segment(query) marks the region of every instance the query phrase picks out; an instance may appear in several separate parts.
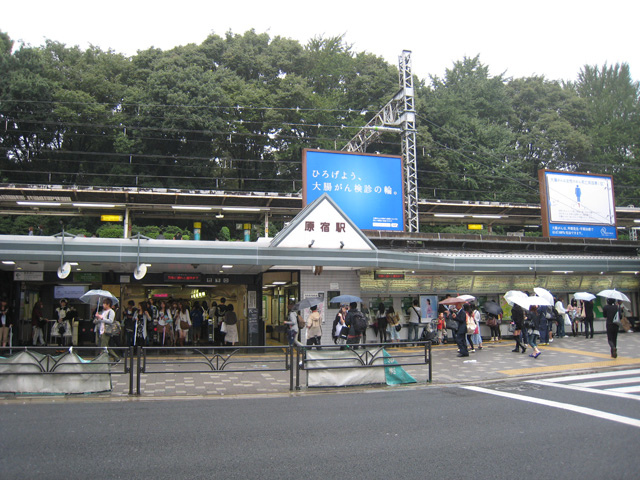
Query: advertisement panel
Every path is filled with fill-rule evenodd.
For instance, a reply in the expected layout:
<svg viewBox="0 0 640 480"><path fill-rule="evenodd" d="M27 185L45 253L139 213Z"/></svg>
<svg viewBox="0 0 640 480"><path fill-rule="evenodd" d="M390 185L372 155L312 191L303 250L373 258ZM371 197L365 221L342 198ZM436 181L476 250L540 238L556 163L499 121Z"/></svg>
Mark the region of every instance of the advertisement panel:
<svg viewBox="0 0 640 480"><path fill-rule="evenodd" d="M303 153L303 204L308 205L326 192L351 220L362 230L404 231L404 199L402 158L395 156L391 156L305 149Z"/></svg>
<svg viewBox="0 0 640 480"><path fill-rule="evenodd" d="M542 219L543 223L543 234L547 237L560 237L617 239L613 181L612 177L608 175L585 174L581 173L540 170L539 175Z"/></svg>

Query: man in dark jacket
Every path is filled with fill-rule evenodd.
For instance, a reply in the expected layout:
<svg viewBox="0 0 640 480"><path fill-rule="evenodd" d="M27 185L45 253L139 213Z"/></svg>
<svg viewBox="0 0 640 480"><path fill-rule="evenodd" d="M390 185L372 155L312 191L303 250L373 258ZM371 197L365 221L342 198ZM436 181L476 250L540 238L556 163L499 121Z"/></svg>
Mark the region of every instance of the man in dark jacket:
<svg viewBox="0 0 640 480"><path fill-rule="evenodd" d="M357 344L361 341L363 332L361 328L358 327L358 322L354 320L354 316L363 316L362 312L358 311L357 306L357 302L351 302L349 311L347 313L345 320L345 324L349 331L346 343L349 344Z"/></svg>
<svg viewBox="0 0 640 480"><path fill-rule="evenodd" d="M465 304L463 308L458 311L455 319L458 325L458 328L456 334L456 342L458 346L458 357L468 357L469 355L466 338L467 330L466 322L467 314L468 312L470 314L470 304Z"/></svg>

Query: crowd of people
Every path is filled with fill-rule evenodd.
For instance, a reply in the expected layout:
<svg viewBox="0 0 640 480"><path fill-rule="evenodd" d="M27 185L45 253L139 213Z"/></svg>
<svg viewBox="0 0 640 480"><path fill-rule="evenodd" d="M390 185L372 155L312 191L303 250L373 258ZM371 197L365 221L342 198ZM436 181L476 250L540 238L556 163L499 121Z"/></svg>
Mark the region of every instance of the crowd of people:
<svg viewBox="0 0 640 480"><path fill-rule="evenodd" d="M128 300L125 306L119 307L108 298L102 301L93 314L93 323L94 343L98 346L142 346L229 345L235 345L238 341L238 320L233 304L227 303L224 297L218 302L213 301L210 306L205 302L182 300L161 300L158 305L153 298L140 301ZM72 343L73 329L78 317L76 309L68 304L67 299L62 299L53 313L53 319L46 318L42 301L37 301L32 311L32 345L47 345L46 337L48 333L52 343L61 346ZM11 317L5 313L6 319Z"/></svg>
<svg viewBox="0 0 640 480"><path fill-rule="evenodd" d="M541 355L539 345L549 345L556 338L564 338L570 335L594 338L594 300L572 300L566 308L559 298L554 297L554 305L532 306L526 310L515 302L512 308L509 329L515 341L513 352L525 353L530 350L529 356L535 359ZM408 343L428 339L437 344L449 342L449 332L457 345L459 357L464 357L483 349L483 339L479 329L483 320L489 328L490 340L493 344L502 341L501 325L504 319L501 312L485 312L483 316L479 307L473 300L463 304L439 305L437 317L434 322L424 323L421 319L418 300L414 300L407 310ZM332 325L331 336L335 344L353 344L366 343L367 328L372 327L380 343L394 343L399 341L402 321L392 306L387 307L381 302L370 316L358 309L358 303L341 304ZM289 306L289 316L287 320L289 342L303 341L302 332L306 327L306 345L320 347L323 323L317 308L313 306L308 316L305 320L292 302ZM627 317L631 314L621 301L609 299L603 309L608 341L613 359L617 357L617 340L618 326L613 319ZM423 334L418 338L420 324L425 327Z"/></svg>

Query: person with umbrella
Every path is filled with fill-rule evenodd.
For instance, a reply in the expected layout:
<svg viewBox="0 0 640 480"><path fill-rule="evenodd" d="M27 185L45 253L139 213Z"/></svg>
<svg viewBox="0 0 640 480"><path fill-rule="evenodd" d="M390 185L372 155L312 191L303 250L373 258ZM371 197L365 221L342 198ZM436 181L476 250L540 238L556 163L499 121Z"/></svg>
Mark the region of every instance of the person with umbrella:
<svg viewBox="0 0 640 480"><path fill-rule="evenodd" d="M593 309L594 307L593 300L582 300L582 310L581 317L583 317L583 321L585 332L585 338L593 338L594 332L593 321L594 323L594 313Z"/></svg>
<svg viewBox="0 0 640 480"><path fill-rule="evenodd" d="M112 300L109 298L104 298L102 302L103 308L102 312L95 315L94 323L97 323L97 331L99 335L100 343L100 347L108 348L111 336L110 331L111 326L115 323L115 312L112 308ZM116 362L120 360L119 356L110 350L109 351L109 355L114 357Z"/></svg>
<svg viewBox="0 0 640 480"><path fill-rule="evenodd" d="M617 358L617 337L619 329L618 325L614 321L617 314L619 318L619 308L616 304L616 300L613 298L607 298L607 303L603 308L603 314L606 320L606 326L607 340L610 347L611 357L613 358Z"/></svg>
<svg viewBox="0 0 640 480"><path fill-rule="evenodd" d="M459 310L455 318L458 325L456 336L456 342L458 346L458 357L468 357L469 353L467 345L467 317L470 316L470 308L469 304L464 304L463 308Z"/></svg>
<svg viewBox="0 0 640 480"><path fill-rule="evenodd" d="M483 306L483 310L487 313L487 318L486 325L490 327L491 341L494 342L502 341L500 329L500 324L502 317L502 309L496 302L488 301Z"/></svg>

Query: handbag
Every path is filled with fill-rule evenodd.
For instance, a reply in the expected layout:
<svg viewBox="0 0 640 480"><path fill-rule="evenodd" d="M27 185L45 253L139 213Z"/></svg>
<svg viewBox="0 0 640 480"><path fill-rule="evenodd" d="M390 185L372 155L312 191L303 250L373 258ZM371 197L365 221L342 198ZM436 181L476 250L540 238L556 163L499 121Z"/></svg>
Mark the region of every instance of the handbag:
<svg viewBox="0 0 640 480"><path fill-rule="evenodd" d="M508 331L510 333L514 333L515 331L515 324L516 323L512 322L509 324Z"/></svg>
<svg viewBox="0 0 640 480"><path fill-rule="evenodd" d="M622 322L620 318L619 311L617 311L613 319L612 323L616 325L620 328L622 327Z"/></svg>
<svg viewBox="0 0 640 480"><path fill-rule="evenodd" d="M180 329L183 330L188 330L190 327L189 323L187 321L181 320L180 323Z"/></svg>
<svg viewBox="0 0 640 480"><path fill-rule="evenodd" d="M108 334L112 336L116 336L120 335L121 331L120 324L116 321L112 322L114 323L109 324L105 323L105 326L104 333Z"/></svg>
<svg viewBox="0 0 640 480"><path fill-rule="evenodd" d="M498 326L497 325L497 319L494 317L490 316L487 320L486 322L487 326L492 327Z"/></svg>
<svg viewBox="0 0 640 480"><path fill-rule="evenodd" d="M397 323L399 324L395 325L395 329L398 333L400 331L402 327L401 324Z"/></svg>
<svg viewBox="0 0 640 480"><path fill-rule="evenodd" d="M220 332L222 333L226 333L227 331L226 324L223 320L220 325Z"/></svg>

